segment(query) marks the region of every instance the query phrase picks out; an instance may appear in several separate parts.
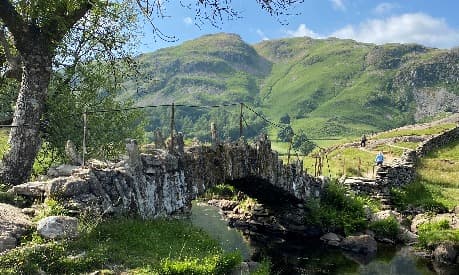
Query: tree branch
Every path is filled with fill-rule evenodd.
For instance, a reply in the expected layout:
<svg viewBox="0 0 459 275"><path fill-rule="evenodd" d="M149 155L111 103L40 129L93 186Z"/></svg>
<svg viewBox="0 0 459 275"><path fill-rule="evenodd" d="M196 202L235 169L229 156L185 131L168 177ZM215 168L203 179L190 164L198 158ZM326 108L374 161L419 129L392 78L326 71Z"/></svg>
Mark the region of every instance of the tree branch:
<svg viewBox="0 0 459 275"><path fill-rule="evenodd" d="M25 24L22 18L16 10L9 0L0 0L0 18L4 23L8 29L13 35L16 39L21 39L25 32L27 32L25 28Z"/></svg>
<svg viewBox="0 0 459 275"><path fill-rule="evenodd" d="M11 53L10 49L10 45L7 40L5 29L5 27L0 24L0 46L2 46L4 50L5 57L8 65L8 68L3 75L4 77L17 79L19 82L21 79L22 73L22 69L20 65L20 58L17 56L13 56Z"/></svg>

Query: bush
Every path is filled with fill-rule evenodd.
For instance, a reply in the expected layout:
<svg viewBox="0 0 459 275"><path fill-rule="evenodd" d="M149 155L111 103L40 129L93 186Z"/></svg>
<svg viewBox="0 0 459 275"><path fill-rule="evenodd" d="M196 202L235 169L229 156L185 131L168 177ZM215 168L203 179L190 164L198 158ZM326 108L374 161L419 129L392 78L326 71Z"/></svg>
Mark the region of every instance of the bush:
<svg viewBox="0 0 459 275"><path fill-rule="evenodd" d="M312 200L306 204L309 213L307 215L306 220L309 224L318 225L325 231L331 231L340 232L348 235L366 227L366 216L363 207L364 205L362 201L348 195L345 188L335 183L334 183L327 186L320 200Z"/></svg>
<svg viewBox="0 0 459 275"><path fill-rule="evenodd" d="M397 221L394 217L390 217L388 218L383 220L372 222L369 226L370 229L374 232L377 237L394 239L397 237L399 229L399 225Z"/></svg>
<svg viewBox="0 0 459 275"><path fill-rule="evenodd" d="M419 242L419 246L426 248L432 248L436 245L440 243L447 242L452 242L459 246L459 229L451 229L449 222L446 220L441 220L443 221L421 224L418 228Z"/></svg>

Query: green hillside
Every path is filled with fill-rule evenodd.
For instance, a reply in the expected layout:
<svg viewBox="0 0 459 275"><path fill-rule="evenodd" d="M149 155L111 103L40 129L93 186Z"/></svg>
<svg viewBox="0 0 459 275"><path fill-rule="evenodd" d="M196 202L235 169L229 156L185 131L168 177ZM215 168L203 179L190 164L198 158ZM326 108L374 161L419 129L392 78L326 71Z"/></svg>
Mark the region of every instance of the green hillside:
<svg viewBox="0 0 459 275"><path fill-rule="evenodd" d="M459 111L459 50L439 50L412 44L397 44L377 45L333 38L328 39L294 38L265 41L252 46L246 44L238 35L221 33L206 36L138 57L140 72L137 78L126 81L127 92L122 96L135 99L138 105L145 105L175 102L189 104L211 105L238 102L243 102L254 107L276 122L287 113L291 118L291 125L295 131L302 129L312 138L341 138L393 128L418 121L425 121L436 116ZM191 136L204 137L212 120L223 126L222 137L234 137L237 133L238 123L237 108L228 108L224 111L193 109L182 109L177 116L177 129ZM168 115L167 110L155 109L151 114L148 131L158 127L166 128ZM254 117L247 117L247 123L254 134L267 125L259 121L253 122ZM263 128L273 135L277 135L277 128Z"/></svg>

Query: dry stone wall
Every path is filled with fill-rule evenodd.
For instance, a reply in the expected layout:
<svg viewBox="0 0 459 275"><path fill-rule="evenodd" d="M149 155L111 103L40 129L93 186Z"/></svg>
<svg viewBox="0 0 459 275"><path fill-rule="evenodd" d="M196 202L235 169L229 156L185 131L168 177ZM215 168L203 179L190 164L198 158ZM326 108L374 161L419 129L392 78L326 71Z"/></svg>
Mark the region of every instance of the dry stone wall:
<svg viewBox="0 0 459 275"><path fill-rule="evenodd" d="M355 192L365 194L381 200L385 204L390 204L390 190L394 187L400 187L410 183L415 179L416 173L416 164L419 160L419 159L436 149L451 143L455 141L459 140L459 125L454 128L434 136L424 141L414 150L405 150L400 159L396 160L391 164L378 167L375 180L364 178L359 178L355 177L344 179L341 182Z"/></svg>
<svg viewBox="0 0 459 275"><path fill-rule="evenodd" d="M198 146L184 150L182 145L172 149L172 154L162 149L150 148L148 153L140 153L135 140L130 140L127 145L128 158L117 163L105 164L96 161L88 164L87 168L78 168L73 170L70 176L56 178L46 181L28 183L14 187L11 191L20 195L40 197L51 197L60 201L69 209L76 212L89 211L95 211L102 214L136 214L145 219L149 219L189 211L191 207L191 200L210 187L223 182L251 177L262 178L264 183L273 185L303 201L312 196L319 196L323 185L321 181L306 174L302 169L302 163L298 162L294 164L284 165L276 153L272 151L270 142L264 135L254 145L250 146L243 140L233 143L218 144L212 147L204 146Z"/></svg>

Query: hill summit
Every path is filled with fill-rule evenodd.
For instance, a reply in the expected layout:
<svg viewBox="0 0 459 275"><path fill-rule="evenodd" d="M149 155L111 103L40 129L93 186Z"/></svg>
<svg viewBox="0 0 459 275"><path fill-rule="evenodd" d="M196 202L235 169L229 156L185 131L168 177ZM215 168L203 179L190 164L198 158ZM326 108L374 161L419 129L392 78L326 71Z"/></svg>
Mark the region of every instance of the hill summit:
<svg viewBox="0 0 459 275"><path fill-rule="evenodd" d="M321 137L359 135L365 132L384 130L415 122L422 121L446 113L459 112L459 49L441 50L414 44L395 44L377 45L335 38L323 39L314 39L306 37L269 40L253 45L246 44L238 35L219 33L188 41L180 45L141 55L137 58L142 72L137 78L126 82L127 91L122 97L134 99L138 105L160 104L174 102L192 104L216 104L242 102L254 106L276 122L288 113L293 129L304 129L310 136ZM185 125L197 124L203 118L204 112L182 115L190 121ZM151 128L162 126L153 118ZM190 132L199 131L194 125Z"/></svg>

